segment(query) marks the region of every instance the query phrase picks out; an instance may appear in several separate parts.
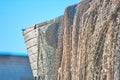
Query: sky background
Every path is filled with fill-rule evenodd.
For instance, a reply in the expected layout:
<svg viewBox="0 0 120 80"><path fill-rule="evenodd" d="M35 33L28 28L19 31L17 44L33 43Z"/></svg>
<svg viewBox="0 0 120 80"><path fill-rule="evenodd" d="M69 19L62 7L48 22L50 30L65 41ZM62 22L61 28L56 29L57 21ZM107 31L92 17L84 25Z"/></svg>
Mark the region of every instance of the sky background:
<svg viewBox="0 0 120 80"><path fill-rule="evenodd" d="M11 55L13 53L22 55L27 54L27 53L24 42L22 34L22 29L23 29L30 26L38 23L43 22L47 20L52 19L61 15L64 14L65 7L70 5L75 4L80 2L80 0L0 0L0 54L8 54L9 51Z"/></svg>

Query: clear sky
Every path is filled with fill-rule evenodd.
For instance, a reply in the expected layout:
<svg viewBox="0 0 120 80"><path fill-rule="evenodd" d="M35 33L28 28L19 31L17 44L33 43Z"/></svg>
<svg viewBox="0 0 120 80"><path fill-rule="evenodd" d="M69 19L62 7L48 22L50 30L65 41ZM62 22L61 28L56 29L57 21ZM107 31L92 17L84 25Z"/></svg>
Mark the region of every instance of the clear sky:
<svg viewBox="0 0 120 80"><path fill-rule="evenodd" d="M66 6L72 5L73 4L78 3L81 1L79 0L0 0L0 52L8 52L23 53L23 54L27 53L24 42L22 34L22 29L23 29L32 25L54 18L63 14Z"/></svg>

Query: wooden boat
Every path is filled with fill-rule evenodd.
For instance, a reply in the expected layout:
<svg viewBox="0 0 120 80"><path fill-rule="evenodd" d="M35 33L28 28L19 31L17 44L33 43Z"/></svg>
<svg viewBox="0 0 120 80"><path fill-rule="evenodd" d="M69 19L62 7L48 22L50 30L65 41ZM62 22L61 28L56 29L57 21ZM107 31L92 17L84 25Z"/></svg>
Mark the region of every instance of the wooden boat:
<svg viewBox="0 0 120 80"><path fill-rule="evenodd" d="M29 57L29 62L30 60L31 67L35 80L51 80L52 77L56 75L51 75L56 71L54 71L56 67L55 65L57 64L56 61L56 52L58 36L58 30L60 26L60 23L63 18L62 16L60 17L59 17L55 19L45 22L41 23L42 24L37 24L33 26L26 28L23 32L24 39L26 46Z"/></svg>

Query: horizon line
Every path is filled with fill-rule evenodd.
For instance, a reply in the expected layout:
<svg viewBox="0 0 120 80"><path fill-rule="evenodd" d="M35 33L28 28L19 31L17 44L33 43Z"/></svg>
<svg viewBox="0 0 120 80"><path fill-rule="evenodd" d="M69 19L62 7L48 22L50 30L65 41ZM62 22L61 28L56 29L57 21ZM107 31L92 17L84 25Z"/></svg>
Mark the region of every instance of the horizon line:
<svg viewBox="0 0 120 80"><path fill-rule="evenodd" d="M27 57L29 55L26 53L24 53L12 52L0 51L0 56L19 56L23 57L21 56Z"/></svg>

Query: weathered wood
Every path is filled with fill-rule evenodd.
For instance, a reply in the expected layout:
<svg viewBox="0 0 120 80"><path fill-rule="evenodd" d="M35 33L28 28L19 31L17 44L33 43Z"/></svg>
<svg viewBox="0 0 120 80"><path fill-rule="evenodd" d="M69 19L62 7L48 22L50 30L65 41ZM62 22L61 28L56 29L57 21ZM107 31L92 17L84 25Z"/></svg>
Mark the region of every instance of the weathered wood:
<svg viewBox="0 0 120 80"><path fill-rule="evenodd" d="M120 1L118 0L83 0L81 3L67 7L64 14L64 19L60 17L56 19L36 25L36 29L34 26L26 29L23 34L24 34L24 37L27 49L28 49L29 57L34 76L39 76L43 80L120 80ZM37 65L37 68L36 66L32 65Z"/></svg>

